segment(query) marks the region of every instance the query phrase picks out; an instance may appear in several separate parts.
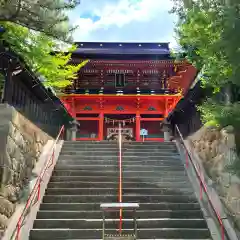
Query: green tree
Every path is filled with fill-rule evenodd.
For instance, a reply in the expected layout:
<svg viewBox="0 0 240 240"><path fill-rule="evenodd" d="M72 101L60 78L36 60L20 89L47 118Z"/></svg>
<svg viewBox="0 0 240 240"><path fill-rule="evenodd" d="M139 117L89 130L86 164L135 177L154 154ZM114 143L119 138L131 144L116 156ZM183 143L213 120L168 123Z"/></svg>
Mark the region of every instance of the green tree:
<svg viewBox="0 0 240 240"><path fill-rule="evenodd" d="M2 40L7 43L7 44L11 49L13 51L23 58L28 67L35 73L43 78L45 86L50 86L57 90L71 84L73 80L77 77L77 74L80 68L84 66L88 62L86 61L77 65L68 64L71 58L71 54L77 47L70 45L67 50L67 54L61 50L61 44L60 44L48 36L43 33L37 33L32 31L25 27L12 23L6 22L2 22L2 24L6 30L2 36ZM53 51L58 52L54 55Z"/></svg>
<svg viewBox="0 0 240 240"><path fill-rule="evenodd" d="M203 85L214 89L213 93L199 108L204 123L212 124L221 128L231 124L235 128L236 145L240 154L240 110L239 95L240 79L240 14L240 4L239 0L174 0L174 5L173 12L179 16L179 21L176 27L176 31L180 44L185 51L186 58L196 66L200 70L204 73L201 79ZM240 161L238 159L236 162L239 170Z"/></svg>
<svg viewBox="0 0 240 240"><path fill-rule="evenodd" d="M75 8L80 2L80 0L18 0L0 0L0 21L6 21L15 23L36 31L43 32L47 35L64 41L72 41L71 34L74 29L69 23L69 19L67 15L67 11Z"/></svg>
<svg viewBox="0 0 240 240"><path fill-rule="evenodd" d="M218 91L223 88L227 91L225 91L229 103L230 94L229 87L231 84L240 85L239 77L240 75L240 41L239 43L240 33L238 30L240 27L240 5L239 1L233 0L224 1L220 0L198 0L194 1L188 0L173 0L175 3L173 10L179 17L179 22L176 29L180 44L186 52L188 60L192 62L198 69L204 68L203 75L208 77L201 80L204 85L209 85Z"/></svg>

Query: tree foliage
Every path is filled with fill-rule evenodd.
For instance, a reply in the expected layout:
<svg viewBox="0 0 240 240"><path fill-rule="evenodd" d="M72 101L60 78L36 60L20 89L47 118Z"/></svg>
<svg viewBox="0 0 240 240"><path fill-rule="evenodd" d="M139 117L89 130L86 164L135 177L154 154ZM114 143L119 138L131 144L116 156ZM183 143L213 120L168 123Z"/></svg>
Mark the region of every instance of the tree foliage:
<svg viewBox="0 0 240 240"><path fill-rule="evenodd" d="M56 90L64 87L68 85L77 77L77 73L81 67L82 67L88 62L86 61L77 65L70 65L68 64L71 58L71 54L76 48L76 46L69 46L67 55L61 51L61 45L43 33L37 33L28 29L28 28L11 23L7 22L2 22L2 24L6 30L4 34L3 33L2 38L10 47L12 51L13 51L23 58L25 62L31 69L34 72L40 76L43 77L45 86L53 86ZM59 53L56 54L52 54L53 50Z"/></svg>
<svg viewBox="0 0 240 240"><path fill-rule="evenodd" d="M240 107L240 103L238 102L232 103L234 104L226 105L227 104L217 102L210 98L209 98L200 106L198 106L198 111L199 109L202 114L203 122L209 124L219 127L225 127L231 125L235 127L237 129L240 124L240 116L239 111Z"/></svg>
<svg viewBox="0 0 240 240"><path fill-rule="evenodd" d="M15 23L36 31L43 32L47 35L64 41L72 41L71 32L75 29L69 24L69 20L67 15L67 11L76 7L80 2L79 0L17 0L0 0L0 21L6 21Z"/></svg>
<svg viewBox="0 0 240 240"><path fill-rule="evenodd" d="M240 0L171 0L175 2L172 11L179 16L179 20L176 29L180 44L184 50L188 60L194 64L204 74L201 80L204 86L208 86L214 89L213 93L198 109L201 113L203 123L213 125L221 128L230 125L234 126L236 143L239 155L240 155L240 110L240 96L239 92L240 80L240 15ZM240 162L238 158L234 164L235 171L239 173L240 169ZM224 101L221 97L221 94L225 96Z"/></svg>
<svg viewBox="0 0 240 240"><path fill-rule="evenodd" d="M197 0L193 1L187 0L172 0L176 3L173 12L178 14L179 18L179 22L176 29L179 38L179 42L187 53L187 58L199 69L204 66L204 75L209 77L203 80L203 84L212 86L217 89L220 87L230 83L240 85L239 77L240 75L240 41L239 43L240 33L238 30L240 27L240 5L239 1L233 0L226 1L218 0Z"/></svg>

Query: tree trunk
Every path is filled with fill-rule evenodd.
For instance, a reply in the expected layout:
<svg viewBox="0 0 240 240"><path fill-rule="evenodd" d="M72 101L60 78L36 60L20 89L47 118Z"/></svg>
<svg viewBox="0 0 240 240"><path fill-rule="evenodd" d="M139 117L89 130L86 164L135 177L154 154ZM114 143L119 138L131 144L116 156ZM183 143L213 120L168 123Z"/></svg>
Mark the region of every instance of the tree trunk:
<svg viewBox="0 0 240 240"><path fill-rule="evenodd" d="M227 84L224 88L224 97L225 103L226 105L230 105L232 102L232 95L231 84Z"/></svg>

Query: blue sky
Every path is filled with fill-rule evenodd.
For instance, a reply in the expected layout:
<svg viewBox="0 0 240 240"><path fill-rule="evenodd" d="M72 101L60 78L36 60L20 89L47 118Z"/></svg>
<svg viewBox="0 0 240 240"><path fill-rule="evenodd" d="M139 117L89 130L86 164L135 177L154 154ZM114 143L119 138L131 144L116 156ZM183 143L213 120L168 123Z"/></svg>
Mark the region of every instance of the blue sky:
<svg viewBox="0 0 240 240"><path fill-rule="evenodd" d="M94 41L101 42L105 41L110 42L170 42L172 47L177 46L174 37L174 24L176 21L176 17L168 12L172 6L171 0L81 0L81 4L73 11L69 14L71 22L78 27L73 36L75 41Z"/></svg>

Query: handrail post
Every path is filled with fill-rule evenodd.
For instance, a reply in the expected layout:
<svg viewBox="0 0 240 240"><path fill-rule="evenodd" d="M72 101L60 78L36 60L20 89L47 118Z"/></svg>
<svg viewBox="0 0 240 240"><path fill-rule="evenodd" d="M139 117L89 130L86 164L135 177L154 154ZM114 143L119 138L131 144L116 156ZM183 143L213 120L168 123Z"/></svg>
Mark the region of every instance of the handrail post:
<svg viewBox="0 0 240 240"><path fill-rule="evenodd" d="M118 139L119 141L119 203L122 203L122 135L121 131L122 131L121 127L121 123L119 121L119 135L118 133L119 137ZM119 233L123 232L122 231L122 208L120 208L119 217Z"/></svg>
<svg viewBox="0 0 240 240"><path fill-rule="evenodd" d="M102 232L102 239L105 240L105 214L104 210L102 210L102 214L103 218L102 227L103 231Z"/></svg>
<svg viewBox="0 0 240 240"><path fill-rule="evenodd" d="M137 239L137 221L136 214L136 210L135 208L134 215L134 227L135 239Z"/></svg>
<svg viewBox="0 0 240 240"><path fill-rule="evenodd" d="M102 238L103 240L107 238L107 239L125 239L136 240L137 238L137 225L136 210L140 207L139 204L140 203L102 203L101 205L100 203L100 208L103 212L103 221ZM120 209L124 209L129 212L132 212L133 214L133 225L134 223L133 230L133 234L131 235L128 234L123 236L122 237L121 233L116 235L115 236L111 234L107 234L105 221L106 219L105 212L119 212Z"/></svg>

